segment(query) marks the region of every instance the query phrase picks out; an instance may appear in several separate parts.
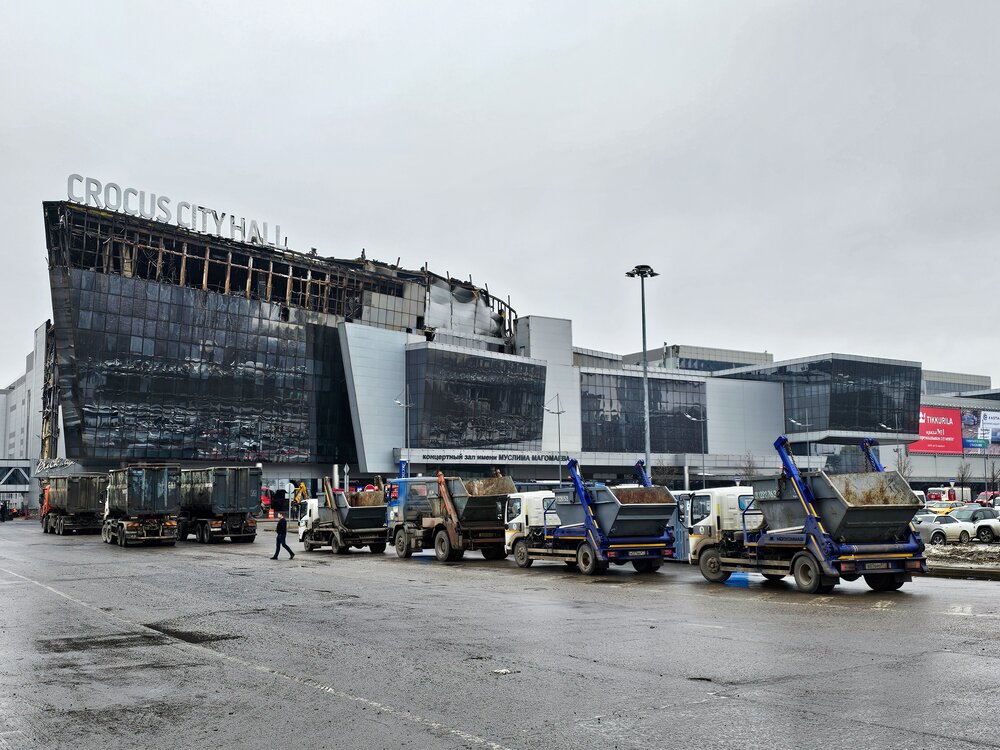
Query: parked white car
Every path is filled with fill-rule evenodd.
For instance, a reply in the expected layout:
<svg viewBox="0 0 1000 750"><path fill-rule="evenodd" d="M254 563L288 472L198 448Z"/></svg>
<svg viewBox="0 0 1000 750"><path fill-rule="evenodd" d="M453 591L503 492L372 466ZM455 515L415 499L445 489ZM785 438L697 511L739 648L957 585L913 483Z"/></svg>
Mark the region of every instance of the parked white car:
<svg viewBox="0 0 1000 750"><path fill-rule="evenodd" d="M915 527L924 541L931 544L968 543L977 531L975 525L969 522L960 521L948 515L943 515L933 519L929 519L919 523Z"/></svg>
<svg viewBox="0 0 1000 750"><path fill-rule="evenodd" d="M986 518L977 521L975 524L975 535L981 542L990 543L1000 540L1000 518Z"/></svg>

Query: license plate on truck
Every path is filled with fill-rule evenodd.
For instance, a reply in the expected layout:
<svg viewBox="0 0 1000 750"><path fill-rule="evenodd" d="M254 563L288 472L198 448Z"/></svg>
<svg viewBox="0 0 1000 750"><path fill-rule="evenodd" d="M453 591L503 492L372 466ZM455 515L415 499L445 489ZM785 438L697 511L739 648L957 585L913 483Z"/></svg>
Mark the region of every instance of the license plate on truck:
<svg viewBox="0 0 1000 750"><path fill-rule="evenodd" d="M888 562L871 562L864 565L864 570L884 570L889 569L890 565Z"/></svg>
<svg viewBox="0 0 1000 750"><path fill-rule="evenodd" d="M629 551L628 555L631 559L631 557L647 557L649 554L649 552L644 550L635 550L633 551Z"/></svg>

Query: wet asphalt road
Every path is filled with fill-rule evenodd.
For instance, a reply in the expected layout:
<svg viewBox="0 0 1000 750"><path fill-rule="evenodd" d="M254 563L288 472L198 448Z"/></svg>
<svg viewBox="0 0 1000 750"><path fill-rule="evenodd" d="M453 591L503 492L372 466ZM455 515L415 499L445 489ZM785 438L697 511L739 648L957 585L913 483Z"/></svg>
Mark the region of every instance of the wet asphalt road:
<svg viewBox="0 0 1000 750"><path fill-rule="evenodd" d="M1000 583L921 579L892 594L871 593L861 581L840 586L831 596L809 597L754 576L737 576L727 585L710 585L688 566L667 565L656 575L640 577L623 567L591 580L553 563L519 571L511 561L486 562L471 552L463 563L441 565L427 554L408 561L356 551L343 558L321 551L272 562L273 534L251 545L181 543L175 548L118 548L102 544L99 537L44 536L33 521L0 525L0 748L10 748L623 748L965 748L998 746Z"/></svg>

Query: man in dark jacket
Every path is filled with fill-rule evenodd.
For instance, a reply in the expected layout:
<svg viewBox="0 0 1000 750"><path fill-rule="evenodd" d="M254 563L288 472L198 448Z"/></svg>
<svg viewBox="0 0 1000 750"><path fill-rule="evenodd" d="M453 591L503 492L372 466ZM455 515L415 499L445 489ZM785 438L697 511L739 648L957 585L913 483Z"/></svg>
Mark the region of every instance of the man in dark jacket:
<svg viewBox="0 0 1000 750"><path fill-rule="evenodd" d="M274 555L271 559L277 559L282 546L289 552L289 559L295 558L294 552L290 549L286 543L287 522L283 513L279 513L276 528L276 547Z"/></svg>

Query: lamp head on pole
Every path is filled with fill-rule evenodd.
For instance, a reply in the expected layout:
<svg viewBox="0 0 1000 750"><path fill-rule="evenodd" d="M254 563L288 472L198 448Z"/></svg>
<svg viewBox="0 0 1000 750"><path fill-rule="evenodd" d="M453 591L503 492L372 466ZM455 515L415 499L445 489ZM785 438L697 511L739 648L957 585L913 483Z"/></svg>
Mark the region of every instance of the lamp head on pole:
<svg viewBox="0 0 1000 750"><path fill-rule="evenodd" d="M651 266L643 264L635 266L631 271L626 272L626 276L632 278L636 277L647 278L655 277L659 275Z"/></svg>

